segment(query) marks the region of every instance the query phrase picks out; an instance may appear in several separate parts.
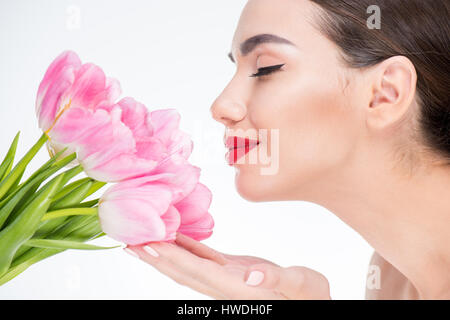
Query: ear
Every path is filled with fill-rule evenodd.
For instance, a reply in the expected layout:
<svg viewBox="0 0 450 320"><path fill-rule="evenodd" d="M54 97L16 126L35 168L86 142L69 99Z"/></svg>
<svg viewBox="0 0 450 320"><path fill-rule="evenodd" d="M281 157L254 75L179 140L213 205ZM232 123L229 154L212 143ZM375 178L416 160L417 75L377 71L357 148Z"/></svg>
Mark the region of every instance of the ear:
<svg viewBox="0 0 450 320"><path fill-rule="evenodd" d="M410 60L403 56L396 56L386 60L374 67L370 75L371 91L369 102L367 109L367 125L373 129L381 129L390 127L398 123L404 118L413 102L415 97L417 78L417 74L414 66Z"/></svg>

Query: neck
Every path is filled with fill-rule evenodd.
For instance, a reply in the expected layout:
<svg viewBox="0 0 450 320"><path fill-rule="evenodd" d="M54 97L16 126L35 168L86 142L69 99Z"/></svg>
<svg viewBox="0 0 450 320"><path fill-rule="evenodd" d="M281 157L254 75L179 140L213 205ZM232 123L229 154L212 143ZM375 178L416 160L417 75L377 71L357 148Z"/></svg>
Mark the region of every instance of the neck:
<svg viewBox="0 0 450 320"><path fill-rule="evenodd" d="M450 225L450 167L443 165L417 166L406 169L393 166L392 159L386 159L385 152L379 152L378 156L372 151L365 153L366 157L359 156L357 161L348 161L348 165L328 175L314 186L309 200L327 208L364 237L379 254L408 278L419 292L421 298L428 299L444 297L449 298L450 290L450 279L448 275L450 268L450 233L448 229Z"/></svg>

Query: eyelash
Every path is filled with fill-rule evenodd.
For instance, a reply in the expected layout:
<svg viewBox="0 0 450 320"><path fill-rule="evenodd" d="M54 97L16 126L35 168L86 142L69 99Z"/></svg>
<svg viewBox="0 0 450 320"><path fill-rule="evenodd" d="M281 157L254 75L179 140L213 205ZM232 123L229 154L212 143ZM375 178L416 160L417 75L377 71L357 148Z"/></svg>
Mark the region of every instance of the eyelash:
<svg viewBox="0 0 450 320"><path fill-rule="evenodd" d="M281 65L267 66L269 67L260 68L259 67L258 72L250 76L251 77L261 77L269 75L280 70L285 64L279 64Z"/></svg>

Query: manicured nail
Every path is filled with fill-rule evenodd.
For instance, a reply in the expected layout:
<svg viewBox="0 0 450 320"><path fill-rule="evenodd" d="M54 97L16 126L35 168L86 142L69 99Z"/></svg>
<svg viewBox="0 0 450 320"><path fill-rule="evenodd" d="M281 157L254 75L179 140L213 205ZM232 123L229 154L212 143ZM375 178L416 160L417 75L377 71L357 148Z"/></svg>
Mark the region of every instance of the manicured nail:
<svg viewBox="0 0 450 320"><path fill-rule="evenodd" d="M126 247L122 249L124 250L124 251L134 257L139 258L139 255L137 253L130 249Z"/></svg>
<svg viewBox="0 0 450 320"><path fill-rule="evenodd" d="M146 252L152 256L155 257L159 257L159 255L152 247L148 246L144 246L143 248L145 252Z"/></svg>
<svg viewBox="0 0 450 320"><path fill-rule="evenodd" d="M264 273L260 271L252 271L249 276L246 282L247 285L253 286L257 286L263 282L264 278Z"/></svg>

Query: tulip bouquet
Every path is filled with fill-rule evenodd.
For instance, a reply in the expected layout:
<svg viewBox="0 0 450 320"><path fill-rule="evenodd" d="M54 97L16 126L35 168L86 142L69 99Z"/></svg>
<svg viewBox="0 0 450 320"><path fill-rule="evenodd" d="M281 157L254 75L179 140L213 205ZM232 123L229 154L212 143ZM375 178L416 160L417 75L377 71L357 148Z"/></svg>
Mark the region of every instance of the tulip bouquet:
<svg viewBox="0 0 450 320"><path fill-rule="evenodd" d="M189 135L179 129L180 116L175 109L148 110L144 105L129 97L117 101L122 92L118 81L107 77L99 67L90 63L83 64L74 52L66 51L56 58L49 67L39 87L36 100L36 115L43 134L22 158L14 165L19 133L15 137L0 166L0 285L6 283L35 263L68 249L95 250L115 248L94 246L85 242L107 235L120 242L131 245L138 245L158 241L174 241L177 231L198 240L202 240L211 236L214 223L208 211L212 197L208 188L199 182L200 169L187 161L194 147ZM23 175L29 163L45 144L51 158L22 182ZM105 185L109 188L102 193L102 189ZM100 192L101 196L93 197Z"/></svg>

